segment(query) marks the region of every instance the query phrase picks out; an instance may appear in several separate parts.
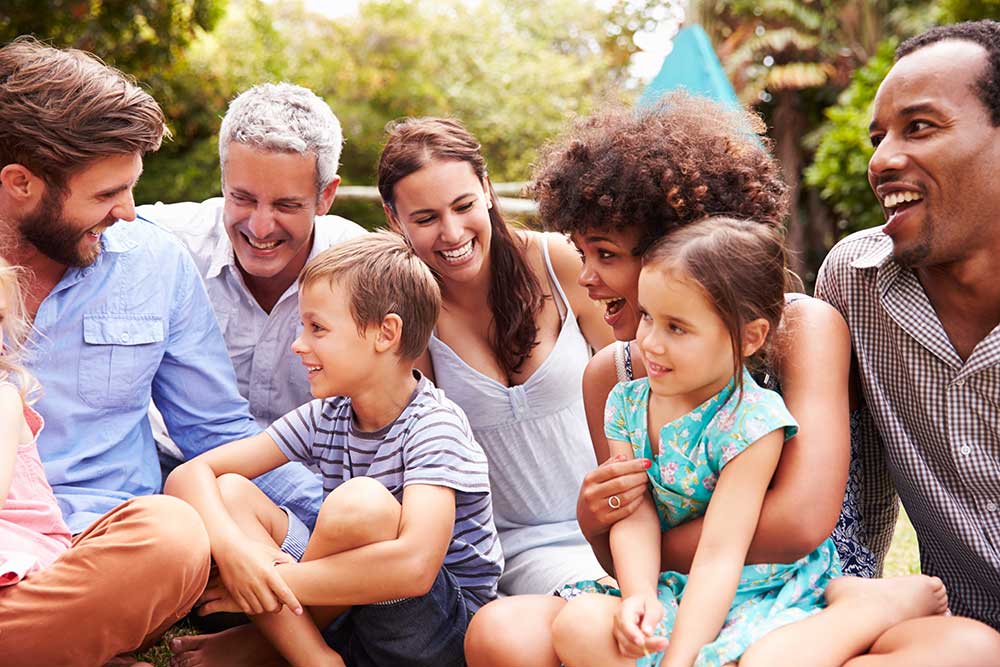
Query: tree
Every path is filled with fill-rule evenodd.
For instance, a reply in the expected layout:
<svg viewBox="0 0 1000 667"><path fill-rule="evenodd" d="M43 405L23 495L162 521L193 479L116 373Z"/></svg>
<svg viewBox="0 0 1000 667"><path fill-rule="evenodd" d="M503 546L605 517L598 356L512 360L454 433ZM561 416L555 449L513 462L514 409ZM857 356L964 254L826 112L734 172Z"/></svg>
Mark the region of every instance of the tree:
<svg viewBox="0 0 1000 667"><path fill-rule="evenodd" d="M837 104L827 109L825 113L827 121L818 131L818 143L814 160L805 173L805 183L818 190L822 198L830 205L837 217L837 231L841 234L881 224L885 219L868 184L867 175L867 164L873 152L867 130L871 117L871 106L879 85L892 65L894 51L898 43L897 38L890 38L881 45L874 56L854 74L851 84L840 97Z"/></svg>
<svg viewBox="0 0 1000 667"><path fill-rule="evenodd" d="M916 31L928 0L892 1L882 0L860 3L849 0L704 0L696 4L696 17L710 29L722 62L742 101L759 108L772 128L775 150L792 196L788 238L794 269L809 282L817 265L835 238L835 227L816 190L801 188L802 171L810 160L811 146L803 140L823 122L822 110L835 102L837 94L849 83L852 71L875 52L879 41L885 34Z"/></svg>
<svg viewBox="0 0 1000 667"><path fill-rule="evenodd" d="M180 58L185 47L203 31L210 31L224 14L225 0L54 0L43 2L32 0L4 0L0 16L0 42L6 42L20 35L30 34L58 46L71 46L98 54L106 61L140 78Z"/></svg>
<svg viewBox="0 0 1000 667"><path fill-rule="evenodd" d="M884 41L869 61L854 73L851 83L833 106L826 110L824 123L809 140L817 146L814 161L805 174L806 183L819 191L820 195L836 214L838 236L884 223L884 216L867 182L867 165L873 151L869 141L867 128L871 118L871 107L880 84L894 62L894 51L900 40L894 37ZM943 0L928 8L927 15L940 23L993 18L1000 15L1000 0ZM915 34L928 26L912 25L904 34Z"/></svg>
<svg viewBox="0 0 1000 667"><path fill-rule="evenodd" d="M186 59L150 85L163 104L178 140L150 158L136 196L143 201L203 198L219 191L215 136L227 101L240 91L262 81L286 80L307 86L329 102L343 124L346 140L340 172L347 184L372 185L386 123L403 115L449 115L463 120L481 141L494 180L527 180L537 150L575 115L588 113L596 101L615 95L621 74L603 47L607 17L587 0L556 0L540 5L529 0L412 2L405 0L370 0L360 5L358 15L333 20L307 12L300 3L265 4L259 0L232 1L226 17L211 34L201 36L189 48ZM337 204L337 213L359 219L369 214ZM382 222L380 210L366 219L369 225Z"/></svg>

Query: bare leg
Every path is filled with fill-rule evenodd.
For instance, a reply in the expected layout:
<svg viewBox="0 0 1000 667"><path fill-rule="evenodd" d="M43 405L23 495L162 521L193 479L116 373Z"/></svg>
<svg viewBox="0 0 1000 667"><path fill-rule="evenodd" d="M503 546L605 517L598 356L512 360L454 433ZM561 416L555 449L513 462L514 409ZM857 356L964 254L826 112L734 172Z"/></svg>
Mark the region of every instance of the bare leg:
<svg viewBox="0 0 1000 667"><path fill-rule="evenodd" d="M634 667L636 661L621 655L612 634L614 617L621 603L620 598L597 594L586 594L569 601L558 614L552 627L553 642L557 655L569 667Z"/></svg>
<svg viewBox="0 0 1000 667"><path fill-rule="evenodd" d="M843 667L995 667L1000 664L1000 634L987 625L973 619L947 616L931 616L909 620L894 626L879 637L867 655L855 658L847 662Z"/></svg>
<svg viewBox="0 0 1000 667"><path fill-rule="evenodd" d="M377 542L398 538L402 509L401 505L381 483L371 478L359 477L345 482L327 496L317 518L316 525L303 557L304 562L355 549ZM285 609L275 614L264 614L252 617L254 622L288 660L297 667L309 667L322 664L316 657L324 654L337 657L335 664L343 665L338 654L328 647L319 630L350 607L324 607L311 611L312 618L300 617Z"/></svg>
<svg viewBox="0 0 1000 667"><path fill-rule="evenodd" d="M174 667L235 667L243 665L282 666L290 662L294 665L320 665L343 666L343 661L323 640L312 616L296 616L287 609L275 614L263 614L251 617L255 625L237 627L220 633L176 638L170 642L170 648L175 655L171 662ZM264 495L252 482L238 475L224 475L218 480L221 493L229 514L249 539L278 546L287 534L288 516ZM280 622L278 629L280 636L270 640L255 626L265 626L276 619Z"/></svg>
<svg viewBox="0 0 1000 667"><path fill-rule="evenodd" d="M831 582L826 591L828 607L812 617L789 625L768 634L749 648L739 662L740 667L771 667L808 665L818 667L839 667L850 659L867 651L886 630L908 619L946 613L948 599L941 579L918 575L886 579L864 579L853 577L842 577Z"/></svg>
<svg viewBox="0 0 1000 667"><path fill-rule="evenodd" d="M465 646L466 659L469 667L559 667L560 662L553 647L552 631L553 621L566 604L563 599L553 595L520 595L500 599L486 605L473 616L466 635Z"/></svg>

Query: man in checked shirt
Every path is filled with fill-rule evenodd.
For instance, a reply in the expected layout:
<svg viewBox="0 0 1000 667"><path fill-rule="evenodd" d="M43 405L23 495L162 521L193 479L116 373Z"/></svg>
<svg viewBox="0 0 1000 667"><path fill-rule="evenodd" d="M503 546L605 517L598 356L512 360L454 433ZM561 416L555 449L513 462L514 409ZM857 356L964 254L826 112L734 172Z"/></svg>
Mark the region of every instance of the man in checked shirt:
<svg viewBox="0 0 1000 667"><path fill-rule="evenodd" d="M1000 48L1000 22L980 21L939 27L901 44L896 61L877 93L869 135L876 150L869 164L869 181L886 215L886 225L851 235L835 246L820 271L815 294L837 307L849 324L860 386L884 447L860 452L867 500L863 518L884 534L891 534L898 492L919 538L922 572L942 577L948 589L951 609L967 627L971 643L994 656L987 664L1000 664L1000 636L971 618L1000 630L1000 281L996 276L1000 252Z"/></svg>

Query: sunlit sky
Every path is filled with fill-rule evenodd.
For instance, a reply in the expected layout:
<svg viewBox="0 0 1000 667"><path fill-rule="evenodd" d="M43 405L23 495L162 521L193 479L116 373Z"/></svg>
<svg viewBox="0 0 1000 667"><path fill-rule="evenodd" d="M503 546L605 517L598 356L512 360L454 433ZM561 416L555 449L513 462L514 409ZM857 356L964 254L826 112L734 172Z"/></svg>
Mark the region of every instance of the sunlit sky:
<svg viewBox="0 0 1000 667"><path fill-rule="evenodd" d="M631 68L632 76L644 83L650 81L658 72L664 58L670 51L672 39L676 32L677 25L683 17L682 2L675 2L676 8L672 16L668 13L663 16L658 29L652 33L641 33L636 36L637 45L643 50L633 56ZM303 0L305 7L311 11L331 17L347 16L356 13L360 0ZM596 5L605 9L612 5L614 0L593 0Z"/></svg>

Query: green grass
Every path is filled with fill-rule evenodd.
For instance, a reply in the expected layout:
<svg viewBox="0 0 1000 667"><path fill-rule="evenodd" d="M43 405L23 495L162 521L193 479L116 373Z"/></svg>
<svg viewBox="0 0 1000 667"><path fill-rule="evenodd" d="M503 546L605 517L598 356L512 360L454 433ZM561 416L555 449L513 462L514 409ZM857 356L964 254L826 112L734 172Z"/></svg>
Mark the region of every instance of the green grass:
<svg viewBox="0 0 1000 667"><path fill-rule="evenodd" d="M888 577L920 573L919 554L916 536L913 528L904 510L901 507L891 546L886 558L883 576Z"/></svg>
<svg viewBox="0 0 1000 667"><path fill-rule="evenodd" d="M151 663L156 667L169 667L169 661L171 654L167 646L168 639L178 636L196 634L195 631L185 619L180 623L169 630L161 641L156 645L143 652L137 654L137 658Z"/></svg>

